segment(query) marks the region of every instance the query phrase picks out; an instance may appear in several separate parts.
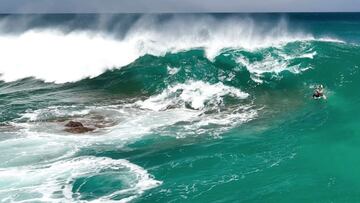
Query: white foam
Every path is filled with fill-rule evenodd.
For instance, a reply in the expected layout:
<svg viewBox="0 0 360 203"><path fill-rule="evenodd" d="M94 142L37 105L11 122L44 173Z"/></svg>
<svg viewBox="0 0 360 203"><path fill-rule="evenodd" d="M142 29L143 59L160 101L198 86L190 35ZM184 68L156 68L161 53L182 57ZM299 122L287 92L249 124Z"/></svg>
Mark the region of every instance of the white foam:
<svg viewBox="0 0 360 203"><path fill-rule="evenodd" d="M138 105L130 104L128 105L92 106L88 106L84 109L78 108L71 106L51 106L51 107L28 112L12 124L23 128L19 133L27 136L19 143L28 139L55 141L55 143L59 142L59 146L66 146L68 151L78 151L75 149L96 143L115 145L118 147L124 146L127 142L132 142L150 133L155 129L166 126L170 126L180 121L189 121L197 117L201 112L184 109L173 109L170 111L165 111L157 112L135 108ZM93 132L87 133L80 135L73 135L64 131L66 122L56 121L59 118L64 118L67 120L74 120L82 122L84 125L96 128L97 122L111 122L112 124L101 129L97 129ZM10 150L7 155L12 153L17 154ZM96 120L96 117L100 117L102 120ZM16 160L23 160L18 157ZM95 120L91 117L95 115ZM41 145L35 143L34 146ZM36 155L41 157L41 154Z"/></svg>
<svg viewBox="0 0 360 203"><path fill-rule="evenodd" d="M97 106L87 106L86 108L71 106L54 106L25 113L14 125L20 126L23 130L20 132L35 139L42 139L47 140L56 139L65 146L72 147L67 151L76 151L75 147L80 147L90 145L94 143L111 144L115 144L119 147L129 142L132 142L159 129L170 128L175 124L181 122L187 122L184 127L195 132L204 126L214 124L231 126L229 125L238 124L250 120L256 116L256 110L253 109L245 110L246 104L239 105L240 109L234 110L228 110L224 102L224 97L231 97L237 100L243 100L250 95L234 87L227 86L220 82L213 84L201 81L188 81L188 82L171 86L165 89L162 93L152 96L147 99L138 101L127 105ZM110 120L114 124L80 136L70 134L64 131L66 122L57 121L58 118L63 118L79 120L89 126L96 124L97 120L92 120L93 116L106 120ZM184 132L180 137L186 136L188 132ZM214 112L209 114L204 112Z"/></svg>
<svg viewBox="0 0 360 203"><path fill-rule="evenodd" d="M179 73L177 72L181 69L179 68L172 68L168 66L167 69L167 70L170 75L175 75L173 74Z"/></svg>
<svg viewBox="0 0 360 203"><path fill-rule="evenodd" d="M190 81L183 84L179 84L166 88L161 94L153 96L143 101L138 101L136 104L140 106L141 108L155 110L155 111L164 110L169 107L179 105L185 107L186 103L194 109L200 110L204 108L207 102L208 103L219 105L223 101L222 97L227 95L241 99L244 99L248 97L248 94L243 92L236 88L232 87L226 86L220 82L215 84L212 84L201 81Z"/></svg>
<svg viewBox="0 0 360 203"><path fill-rule="evenodd" d="M6 140L0 142L0 167L10 167L21 166L29 164L34 164L58 160L65 157L69 157L76 153L78 149L78 145L74 144L74 140L68 140L65 138L57 139L56 137L36 136L30 136L29 133L26 133L26 130L23 130L18 133L28 134L29 136Z"/></svg>
<svg viewBox="0 0 360 203"><path fill-rule="evenodd" d="M324 37L320 37L318 40L318 41L327 42L343 43L347 43L344 41L333 37L325 36Z"/></svg>
<svg viewBox="0 0 360 203"><path fill-rule="evenodd" d="M251 74L251 79L257 83L261 83L263 82L262 78L265 73L273 73L273 76L277 76L280 73L284 71L289 71L296 74L300 73L307 70L312 67L304 67L300 68L299 64L291 65L290 64L293 59L305 58L312 59L317 55L317 52L312 50L308 43L304 43L303 45L297 49L292 50L292 52L288 53L282 49L276 49L271 52L273 53L265 53L263 58L261 60L253 61L243 56L236 57L237 63L238 63L246 67L246 68ZM265 49L261 51L266 51Z"/></svg>
<svg viewBox="0 0 360 203"><path fill-rule="evenodd" d="M261 79L264 73L273 73L277 74L285 70L291 70L289 69L288 68L288 61L279 59L276 59L271 56L266 56L263 60L250 63L245 57L238 57L237 62L245 66L247 70L251 73L251 79L258 83L263 83L262 79Z"/></svg>
<svg viewBox="0 0 360 203"><path fill-rule="evenodd" d="M174 136L181 138L190 135L201 135L205 134L209 135L216 136L232 127L249 121L253 119L257 116L257 111L254 106L245 104L239 105L235 108L229 108L224 105L224 96L232 97L239 100L246 99L249 95L234 87L227 86L220 82L215 84L212 84L201 81L189 81L183 84L179 84L169 87L159 94L151 97L145 100L134 103L141 108L148 110L148 116L145 120L151 119L153 123L158 123L158 118L162 118L161 122L166 125L159 125L154 129L154 124L146 126L153 126L152 130L156 130L160 127L168 127L169 131L165 128L160 128L160 134ZM173 125L180 121L185 122L185 125ZM177 128L174 131L173 127Z"/></svg>
<svg viewBox="0 0 360 203"><path fill-rule="evenodd" d="M308 53L306 53L298 57L299 58L306 58L313 59L315 55L316 57L317 53L315 50L314 52Z"/></svg>
<svg viewBox="0 0 360 203"><path fill-rule="evenodd" d="M104 36L100 34L77 33L73 33L65 35L58 32L47 30L32 30L17 36L0 36L0 54L2 57L0 64L0 73L2 73L1 79L7 81L12 81L23 78L32 76L50 82L62 83L76 81L86 77L94 77L111 68L124 66L136 59L139 55L130 44L112 39L108 36Z"/></svg>
<svg viewBox="0 0 360 203"><path fill-rule="evenodd" d="M32 111L33 110L28 110L19 118L16 120L23 121L21 120L32 121L39 121L43 120L44 121L56 118L67 117L80 116L88 114L91 110L90 108L84 109L82 109L76 106L50 106L48 107L43 109L39 109Z"/></svg>
<svg viewBox="0 0 360 203"><path fill-rule="evenodd" d="M174 109L167 111L156 111L146 110L132 109L128 109L123 112L123 120L117 125L111 128L111 130L105 135L107 138L106 140L102 140L99 142L109 142L109 144L113 144L115 141L119 142L123 144L128 142L132 142L142 137L151 133L155 130L159 128L170 126L178 122L183 121L190 121L197 118L201 112L194 111L181 109Z"/></svg>
<svg viewBox="0 0 360 203"><path fill-rule="evenodd" d="M233 125L238 124L244 123L254 119L257 115L257 110L252 107L254 106L250 105L243 105L245 106L240 106L234 110L225 114L216 114L211 116L205 117L195 124L199 127L204 126L206 126L212 124L220 125L224 126L228 126L232 127ZM222 132L225 129L221 129Z"/></svg>
<svg viewBox="0 0 360 203"><path fill-rule="evenodd" d="M152 96L147 99L138 101L127 105L93 106L80 107L72 106L51 106L47 108L27 112L13 124L22 128L19 133L35 140L50 140L55 139L55 143L59 142L59 146L65 146L68 152L77 151L77 147L81 147L89 145L93 143L110 144L115 144L119 147L136 140L159 129L168 128L179 122L183 122L187 123L185 127L195 131L204 126L212 124L227 125L238 124L250 120L256 116L256 110L228 110L224 102L224 97L231 97L237 100L243 100L250 95L234 87L227 86L220 82L213 84L201 81L188 81L188 82L171 86L165 89L162 93ZM82 122L85 126L96 127L97 123L111 122L112 124L80 136L71 134L64 131L66 122L58 119L75 120ZM34 155L35 160L44 152L40 150L39 155ZM242 104L238 108L245 108L247 104ZM178 137L186 136L186 132L182 135Z"/></svg>

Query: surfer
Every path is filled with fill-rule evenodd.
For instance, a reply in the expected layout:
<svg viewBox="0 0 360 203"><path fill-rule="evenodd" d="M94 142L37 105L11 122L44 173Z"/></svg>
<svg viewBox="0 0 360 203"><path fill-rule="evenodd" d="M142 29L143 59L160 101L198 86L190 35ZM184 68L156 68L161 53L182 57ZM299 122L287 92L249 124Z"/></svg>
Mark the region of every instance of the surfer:
<svg viewBox="0 0 360 203"><path fill-rule="evenodd" d="M312 95L313 99L322 99L320 98L326 99L326 97L324 93L324 89L323 85L319 85L315 90L313 96Z"/></svg>

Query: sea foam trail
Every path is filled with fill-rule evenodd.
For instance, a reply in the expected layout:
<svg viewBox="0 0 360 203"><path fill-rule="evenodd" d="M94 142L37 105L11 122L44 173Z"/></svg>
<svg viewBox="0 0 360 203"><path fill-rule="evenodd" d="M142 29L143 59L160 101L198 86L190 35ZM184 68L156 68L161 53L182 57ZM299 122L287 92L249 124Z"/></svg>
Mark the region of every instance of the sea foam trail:
<svg viewBox="0 0 360 203"><path fill-rule="evenodd" d="M0 35L0 68L1 80L8 82L27 77L34 77L49 82L61 83L77 81L87 77L95 77L107 70L113 68L119 68L128 64L143 55L150 54L159 56L169 52L175 52L198 48L204 48L207 57L211 60L224 48L241 48L250 50L274 46L280 46L293 41L315 40L310 34L288 32L286 20L281 20L270 27L259 25L250 19L217 19L210 17L176 17L161 23L153 16L144 16L131 26L124 38L118 39L109 34L105 34L102 30L87 32L83 31L64 33L50 28L29 30L17 35Z"/></svg>
<svg viewBox="0 0 360 203"><path fill-rule="evenodd" d="M127 202L137 197L147 190L155 187L161 184L161 182L153 179L151 175L143 168L124 159L115 160L110 158L86 156L87 157L78 157L53 163L47 165L11 168L0 169L0 197L5 201L14 202L12 201L20 202L21 200L39 202L80 202ZM86 184L93 184L91 179L97 176L104 176L105 179L109 174L113 175L112 180L105 181L103 184L110 183L112 187L118 182L122 182L122 186L117 186L120 188L114 188L112 192L96 199L92 201L87 201L83 200L81 195L82 186L86 187ZM76 181L83 181L80 186L74 189ZM111 198L122 196L125 197L116 201ZM131 179L123 177L124 175L132 177ZM111 187L108 185L102 185L105 187Z"/></svg>

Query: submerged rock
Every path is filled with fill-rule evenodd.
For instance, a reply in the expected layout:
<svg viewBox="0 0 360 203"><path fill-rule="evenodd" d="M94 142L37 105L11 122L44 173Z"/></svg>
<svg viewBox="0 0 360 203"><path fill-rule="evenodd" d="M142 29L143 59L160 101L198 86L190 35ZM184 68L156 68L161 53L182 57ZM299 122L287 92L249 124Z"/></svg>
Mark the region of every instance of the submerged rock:
<svg viewBox="0 0 360 203"><path fill-rule="evenodd" d="M72 121L70 121L64 126L68 127L64 130L71 133L83 133L90 132L96 129L92 128L86 127L80 122Z"/></svg>

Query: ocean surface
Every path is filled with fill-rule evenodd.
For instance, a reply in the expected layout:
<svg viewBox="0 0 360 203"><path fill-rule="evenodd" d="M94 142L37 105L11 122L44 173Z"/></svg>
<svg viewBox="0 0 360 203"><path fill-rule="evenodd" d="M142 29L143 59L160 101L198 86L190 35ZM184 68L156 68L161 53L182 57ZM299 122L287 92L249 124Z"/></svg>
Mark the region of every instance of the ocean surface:
<svg viewBox="0 0 360 203"><path fill-rule="evenodd" d="M134 202L138 203L179 202L360 202L360 13L304 13L276 14L94 14L0 15L0 202L62 202ZM65 125L70 121L77 121L94 131L73 134ZM315 87L320 84L324 85L327 100L313 100L311 96Z"/></svg>

